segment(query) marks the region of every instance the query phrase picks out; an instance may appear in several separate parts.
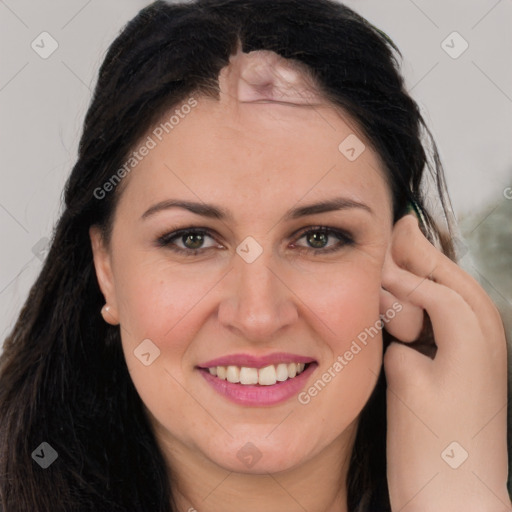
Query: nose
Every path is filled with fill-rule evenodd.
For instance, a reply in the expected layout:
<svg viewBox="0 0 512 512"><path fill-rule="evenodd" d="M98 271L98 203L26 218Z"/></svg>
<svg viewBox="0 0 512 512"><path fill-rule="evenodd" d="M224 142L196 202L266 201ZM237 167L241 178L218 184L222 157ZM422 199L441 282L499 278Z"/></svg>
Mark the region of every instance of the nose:
<svg viewBox="0 0 512 512"><path fill-rule="evenodd" d="M296 322L298 314L293 291L287 284L282 271L277 265L273 264L271 256L267 256L268 252L264 251L254 262L248 263L238 256L235 261L233 270L229 274L226 286L229 291L219 305L218 318L221 324L241 338L253 342L269 342L281 335L284 330Z"/></svg>

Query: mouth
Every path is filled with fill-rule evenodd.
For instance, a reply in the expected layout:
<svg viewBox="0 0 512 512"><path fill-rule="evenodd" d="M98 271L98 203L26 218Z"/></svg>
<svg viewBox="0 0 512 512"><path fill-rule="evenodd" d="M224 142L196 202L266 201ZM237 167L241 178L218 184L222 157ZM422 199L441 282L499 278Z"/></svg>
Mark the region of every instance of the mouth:
<svg viewBox="0 0 512 512"><path fill-rule="evenodd" d="M277 404L285 401L296 395L305 387L310 376L318 366L317 361L306 357L281 353L261 358L243 355L220 358L196 367L210 387L225 398L240 405L261 407Z"/></svg>

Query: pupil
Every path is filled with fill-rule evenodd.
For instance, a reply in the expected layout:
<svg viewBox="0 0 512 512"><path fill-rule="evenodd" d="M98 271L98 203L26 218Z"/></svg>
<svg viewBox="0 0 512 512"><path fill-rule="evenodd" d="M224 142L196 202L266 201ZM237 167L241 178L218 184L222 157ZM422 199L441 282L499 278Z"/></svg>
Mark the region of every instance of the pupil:
<svg viewBox="0 0 512 512"><path fill-rule="evenodd" d="M323 248L327 242L327 237L326 233L320 232L312 232L308 237L308 242L315 248Z"/></svg>
<svg viewBox="0 0 512 512"><path fill-rule="evenodd" d="M189 236L183 237L184 243L185 246L192 249L199 249L203 241L203 239L202 235L197 233L193 234L195 233L187 235ZM187 244L188 240L192 240L191 244ZM193 242L194 238L196 238L196 239L195 243Z"/></svg>

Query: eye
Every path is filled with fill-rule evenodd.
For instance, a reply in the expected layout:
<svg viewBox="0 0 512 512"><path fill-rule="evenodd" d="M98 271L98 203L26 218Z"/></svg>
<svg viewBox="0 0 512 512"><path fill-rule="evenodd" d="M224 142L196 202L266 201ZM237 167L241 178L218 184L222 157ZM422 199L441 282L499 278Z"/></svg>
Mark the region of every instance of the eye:
<svg viewBox="0 0 512 512"><path fill-rule="evenodd" d="M191 227L171 232L163 235L156 240L157 246L167 248L175 252L189 256L193 256L214 248L225 248L218 243L207 228L195 228ZM323 226L315 226L303 230L297 241L304 238L311 247L304 246L294 242L291 246L301 252L305 251L315 254L323 254L335 252L340 250L345 246L355 244L350 235L340 230ZM215 243L205 247L204 244L208 238L212 239ZM328 241L334 239L334 245Z"/></svg>
<svg viewBox="0 0 512 512"><path fill-rule="evenodd" d="M194 255L214 247L215 243L208 247L203 247L206 238L210 238L214 240L212 236L203 228L186 228L163 235L157 239L157 245L161 247L166 247L176 252L188 255ZM177 245L182 243L182 246Z"/></svg>
<svg viewBox="0 0 512 512"><path fill-rule="evenodd" d="M299 248L300 251L304 250L316 254L323 254L335 252L340 250L345 246L355 244L351 236L343 231L336 229L323 226L309 227L297 240L304 238L311 247L307 247L302 245L293 245ZM331 239L334 238L336 243L329 245L329 239Z"/></svg>

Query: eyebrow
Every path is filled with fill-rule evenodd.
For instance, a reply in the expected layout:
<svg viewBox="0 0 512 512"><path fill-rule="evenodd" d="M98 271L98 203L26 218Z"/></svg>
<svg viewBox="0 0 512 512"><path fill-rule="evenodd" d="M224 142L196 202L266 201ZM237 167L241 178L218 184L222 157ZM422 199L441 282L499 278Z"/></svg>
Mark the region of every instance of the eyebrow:
<svg viewBox="0 0 512 512"><path fill-rule="evenodd" d="M159 212L174 208L181 208L201 216L222 220L233 220L233 215L227 210L217 205L198 202L171 199L160 202L150 207L141 217L143 220ZM301 217L333 211L337 211L357 208L366 211L372 215L376 215L369 206L364 203L343 197L337 197L311 204L290 209L282 218L286 221L293 220Z"/></svg>

